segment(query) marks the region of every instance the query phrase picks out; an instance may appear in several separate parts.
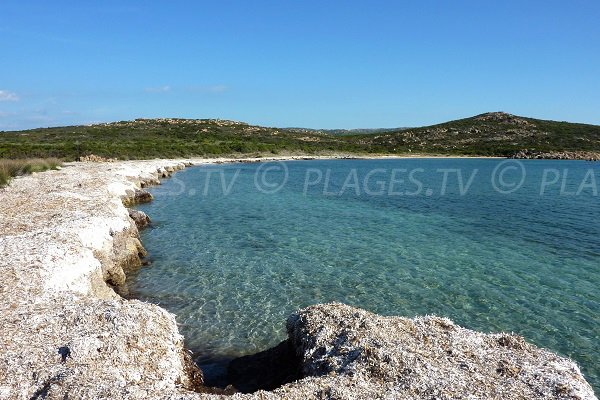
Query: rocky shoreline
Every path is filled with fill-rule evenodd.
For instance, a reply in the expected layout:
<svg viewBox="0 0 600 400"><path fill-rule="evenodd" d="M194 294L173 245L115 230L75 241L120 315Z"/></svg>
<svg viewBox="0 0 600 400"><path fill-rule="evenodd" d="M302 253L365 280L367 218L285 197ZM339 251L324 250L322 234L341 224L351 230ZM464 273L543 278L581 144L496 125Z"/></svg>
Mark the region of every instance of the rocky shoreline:
<svg viewBox="0 0 600 400"><path fill-rule="evenodd" d="M545 152L525 149L514 154L509 158L518 159L541 159L564 160L573 160L596 161L600 161L600 153L596 152L567 151L555 152Z"/></svg>
<svg viewBox="0 0 600 400"><path fill-rule="evenodd" d="M127 272L140 267L145 251L139 240L139 229L148 218L129 210L125 206L152 199L143 189L189 165L212 162L261 161L257 159L239 160L165 160L118 162L88 162L67 164L63 169L17 178L6 188L0 189L0 345L0 399L77 398L175 398L182 399L225 398L221 391L203 387L202 372L193 364L173 315L158 306L122 297ZM597 398L573 362L531 345L516 336L483 334L458 327L446 319L434 317L415 318L383 317L340 304L315 305L292 315L287 322L289 339L272 351L236 362L231 371L244 386L259 374L271 379L251 385L248 390L265 388L274 390L232 395L236 398L302 399L321 398L533 398ZM282 365L293 368L282 372Z"/></svg>

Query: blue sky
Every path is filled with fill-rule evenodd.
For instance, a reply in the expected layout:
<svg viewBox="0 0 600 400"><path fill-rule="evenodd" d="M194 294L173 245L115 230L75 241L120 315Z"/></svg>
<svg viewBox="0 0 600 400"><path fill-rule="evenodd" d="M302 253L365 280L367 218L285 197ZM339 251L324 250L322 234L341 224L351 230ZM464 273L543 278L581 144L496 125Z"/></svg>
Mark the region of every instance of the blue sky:
<svg viewBox="0 0 600 400"><path fill-rule="evenodd" d="M417 126L499 110L526 116L600 124L600 1L413 1L227 1L53 1L1 0L0 5L0 130L99 122L148 117L224 118L271 126L300 126L316 128L343 128Z"/></svg>

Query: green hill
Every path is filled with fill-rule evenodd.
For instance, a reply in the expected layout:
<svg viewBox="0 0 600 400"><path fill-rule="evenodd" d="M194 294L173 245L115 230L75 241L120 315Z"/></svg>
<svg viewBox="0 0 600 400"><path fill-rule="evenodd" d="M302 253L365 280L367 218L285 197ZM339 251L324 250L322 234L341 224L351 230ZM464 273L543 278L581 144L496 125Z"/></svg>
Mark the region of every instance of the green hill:
<svg viewBox="0 0 600 400"><path fill-rule="evenodd" d="M292 153L315 154L321 153L388 154L431 154L509 156L528 148L528 154L567 152L587 154L600 152L600 126L540 120L501 113L488 113L473 117L420 128L399 128L395 130L365 130L358 134L352 131L338 130L331 131L296 128L276 128L255 126L240 122L212 119L143 119L85 126L75 126L35 129L23 131L0 132L0 158L14 158L51 157L73 160L89 154L120 159L165 158L246 154L269 154Z"/></svg>
<svg viewBox="0 0 600 400"><path fill-rule="evenodd" d="M554 153L559 152L600 152L600 126L574 123L541 120L516 116L500 112L493 112L430 126L387 133L370 138L354 137L361 142L367 139L371 146L382 146L392 152L409 150L420 153L432 153L509 156L526 149L536 152Z"/></svg>

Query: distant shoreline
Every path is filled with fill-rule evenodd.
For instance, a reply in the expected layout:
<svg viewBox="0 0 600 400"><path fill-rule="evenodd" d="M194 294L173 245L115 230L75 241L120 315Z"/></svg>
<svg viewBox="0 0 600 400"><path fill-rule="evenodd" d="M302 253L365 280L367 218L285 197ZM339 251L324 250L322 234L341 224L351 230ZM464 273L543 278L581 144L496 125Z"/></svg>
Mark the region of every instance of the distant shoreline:
<svg viewBox="0 0 600 400"><path fill-rule="evenodd" d="M365 155L343 154L333 154L329 155L297 155L275 156L253 157L242 157L238 158L234 157L198 158L190 158L189 161L195 165L217 164L224 163L251 163L277 161L297 161L320 160L389 160L397 159L401 160L406 159L506 159L506 157L486 156L458 156L436 155L419 154L411 155Z"/></svg>
<svg viewBox="0 0 600 400"><path fill-rule="evenodd" d="M87 126L75 126L33 129L25 131L9 131L0 133L0 158L35 158L52 157L71 162L91 155L126 160L209 158L216 157L247 158L259 155L274 156L349 154L358 157L383 157L387 156L406 157L488 157L579 159L600 159L600 126L540 120L499 112L492 112L430 126L352 134L332 134L325 130L292 129L251 125L243 122L214 119L188 119L170 118L140 119Z"/></svg>

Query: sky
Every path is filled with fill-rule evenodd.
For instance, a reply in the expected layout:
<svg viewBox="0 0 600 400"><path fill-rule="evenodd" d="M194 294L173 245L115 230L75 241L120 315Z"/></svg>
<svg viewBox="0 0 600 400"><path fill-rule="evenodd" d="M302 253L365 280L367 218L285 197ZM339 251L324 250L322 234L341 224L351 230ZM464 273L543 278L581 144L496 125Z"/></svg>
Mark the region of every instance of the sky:
<svg viewBox="0 0 600 400"><path fill-rule="evenodd" d="M600 124L600 1L541 1L351 1L274 0L154 1L68 1L0 0L0 131L158 117L231 119L266 126L324 128L362 128L422 126L492 111L502 111L538 118Z"/></svg>

